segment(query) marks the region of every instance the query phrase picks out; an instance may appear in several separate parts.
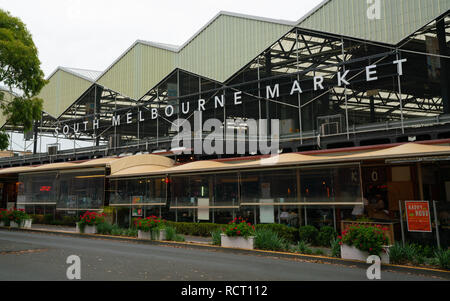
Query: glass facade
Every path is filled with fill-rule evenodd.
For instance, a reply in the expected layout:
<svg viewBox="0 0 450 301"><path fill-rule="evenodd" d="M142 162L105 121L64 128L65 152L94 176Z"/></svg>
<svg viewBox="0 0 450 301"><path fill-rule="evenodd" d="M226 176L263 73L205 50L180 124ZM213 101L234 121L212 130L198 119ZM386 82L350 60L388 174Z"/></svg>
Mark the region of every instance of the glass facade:
<svg viewBox="0 0 450 301"><path fill-rule="evenodd" d="M18 206L22 206L31 212L36 212L36 208L40 212L44 206L52 210L76 212L90 210L99 210L103 207L105 198L105 169L76 170L21 174L19 176L19 187L17 199Z"/></svg>
<svg viewBox="0 0 450 301"><path fill-rule="evenodd" d="M153 215L167 219L172 219L171 213L167 210L167 189L168 181L166 177L141 177L137 178L110 179L109 184L109 206L116 208L115 222L121 225L129 226L133 218L145 217Z"/></svg>
<svg viewBox="0 0 450 301"><path fill-rule="evenodd" d="M207 174L174 176L170 177L171 199L170 208L175 211L177 221L204 221L220 223L227 223L235 216L239 209L239 178L238 173L231 173L229 174Z"/></svg>

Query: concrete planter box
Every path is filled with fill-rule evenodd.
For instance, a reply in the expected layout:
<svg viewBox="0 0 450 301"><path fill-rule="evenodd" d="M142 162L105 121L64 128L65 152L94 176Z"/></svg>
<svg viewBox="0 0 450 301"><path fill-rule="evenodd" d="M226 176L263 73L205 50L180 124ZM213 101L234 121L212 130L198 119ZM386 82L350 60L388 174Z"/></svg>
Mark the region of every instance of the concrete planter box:
<svg viewBox="0 0 450 301"><path fill-rule="evenodd" d="M160 229L162 230L156 231L145 232L141 230L138 230L138 239L149 240L162 240L160 241L166 240L166 230L164 229Z"/></svg>
<svg viewBox="0 0 450 301"><path fill-rule="evenodd" d="M356 260L366 262L368 257L370 256L368 252L362 251L353 246L349 246L349 245L344 244L342 245L341 246L341 258L346 259ZM381 252L380 256L381 260L382 263L389 264L389 247L387 246L383 248L386 252Z"/></svg>
<svg viewBox="0 0 450 301"><path fill-rule="evenodd" d="M13 228L19 228L19 225L15 222L14 221L10 221L10 227Z"/></svg>
<svg viewBox="0 0 450 301"><path fill-rule="evenodd" d="M253 250L254 248L254 237L252 236L247 238L241 237L229 237L225 234L221 234L221 246L224 247L240 249L246 249Z"/></svg>
<svg viewBox="0 0 450 301"><path fill-rule="evenodd" d="M24 228L31 229L32 227L32 219L28 219L21 222L21 227Z"/></svg>
<svg viewBox="0 0 450 301"><path fill-rule="evenodd" d="M92 226L86 225L84 229L84 233L87 234L97 234L97 228L96 226Z"/></svg>

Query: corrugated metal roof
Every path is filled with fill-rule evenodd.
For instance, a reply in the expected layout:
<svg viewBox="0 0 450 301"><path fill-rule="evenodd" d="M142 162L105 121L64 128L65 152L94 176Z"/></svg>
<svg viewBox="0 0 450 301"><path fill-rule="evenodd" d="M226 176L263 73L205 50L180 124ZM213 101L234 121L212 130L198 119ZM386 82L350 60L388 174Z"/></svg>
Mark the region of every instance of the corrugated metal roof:
<svg viewBox="0 0 450 301"><path fill-rule="evenodd" d="M43 107L43 111L55 118L57 118L64 112L89 88L93 85L93 81L90 79L68 68L58 67L48 78L49 82L41 91L37 97L44 99Z"/></svg>
<svg viewBox="0 0 450 301"><path fill-rule="evenodd" d="M138 40L134 43L98 77L97 83L133 99L140 98L174 70L178 68L218 81L224 81L272 44L275 40L287 32L294 26L295 22L257 17L227 12L220 12L181 46Z"/></svg>
<svg viewBox="0 0 450 301"><path fill-rule="evenodd" d="M367 1L355 0L325 0L318 6L297 22L297 26L301 28L314 30L372 41L395 45L399 43L406 38L421 28L448 11L450 8L450 0L391 0L379 1L381 18L378 20L369 20L367 12L370 5Z"/></svg>

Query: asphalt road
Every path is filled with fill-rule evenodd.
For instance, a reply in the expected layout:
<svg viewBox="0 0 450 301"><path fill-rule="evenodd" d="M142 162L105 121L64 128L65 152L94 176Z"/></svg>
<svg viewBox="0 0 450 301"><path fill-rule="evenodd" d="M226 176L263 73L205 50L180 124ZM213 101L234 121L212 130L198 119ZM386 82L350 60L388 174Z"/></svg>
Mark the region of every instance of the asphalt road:
<svg viewBox="0 0 450 301"><path fill-rule="evenodd" d="M291 260L248 255L241 255L222 252L165 246L159 246L119 241L91 239L36 233L31 233L0 230L0 280L67 280L66 271L69 266L66 262L68 256L73 255L79 256L81 260L81 280L105 280L109 281L134 280L147 280L206 281L290 281L313 280L347 280L351 281L367 280L365 269L335 265L304 262ZM418 281L427 280L437 280L426 276L418 276L394 272L381 272L382 280L414 280Z"/></svg>

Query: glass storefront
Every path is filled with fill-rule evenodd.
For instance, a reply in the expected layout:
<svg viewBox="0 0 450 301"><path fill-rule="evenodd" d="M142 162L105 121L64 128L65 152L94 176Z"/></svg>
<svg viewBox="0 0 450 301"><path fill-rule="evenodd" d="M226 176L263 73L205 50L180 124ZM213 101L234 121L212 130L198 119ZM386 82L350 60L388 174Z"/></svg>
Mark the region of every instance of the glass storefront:
<svg viewBox="0 0 450 301"><path fill-rule="evenodd" d="M37 173L19 174L19 187L17 201L18 208L24 208L30 213L44 214L55 210L73 214L80 211L95 210L101 210L104 204L105 194L105 168L100 169L56 171Z"/></svg>
<svg viewBox="0 0 450 301"><path fill-rule="evenodd" d="M216 174L188 175L174 176L170 177L171 191L171 199L170 208L175 211L177 221L193 222L191 221L205 222L227 223L235 216L239 206L239 188L238 173L231 173L229 174Z"/></svg>
<svg viewBox="0 0 450 301"><path fill-rule="evenodd" d="M145 217L154 215L166 219L173 219L170 213L167 209L167 187L168 181L166 177L150 177L148 178L140 177L138 178L110 179L109 185L110 191L110 206L115 208L115 222L121 225L130 225L133 218Z"/></svg>
<svg viewBox="0 0 450 301"><path fill-rule="evenodd" d="M29 213L36 213L43 214L47 212L53 212L58 201L58 172L42 172L44 173L20 174L19 177L19 184L17 200L17 208L23 208Z"/></svg>

